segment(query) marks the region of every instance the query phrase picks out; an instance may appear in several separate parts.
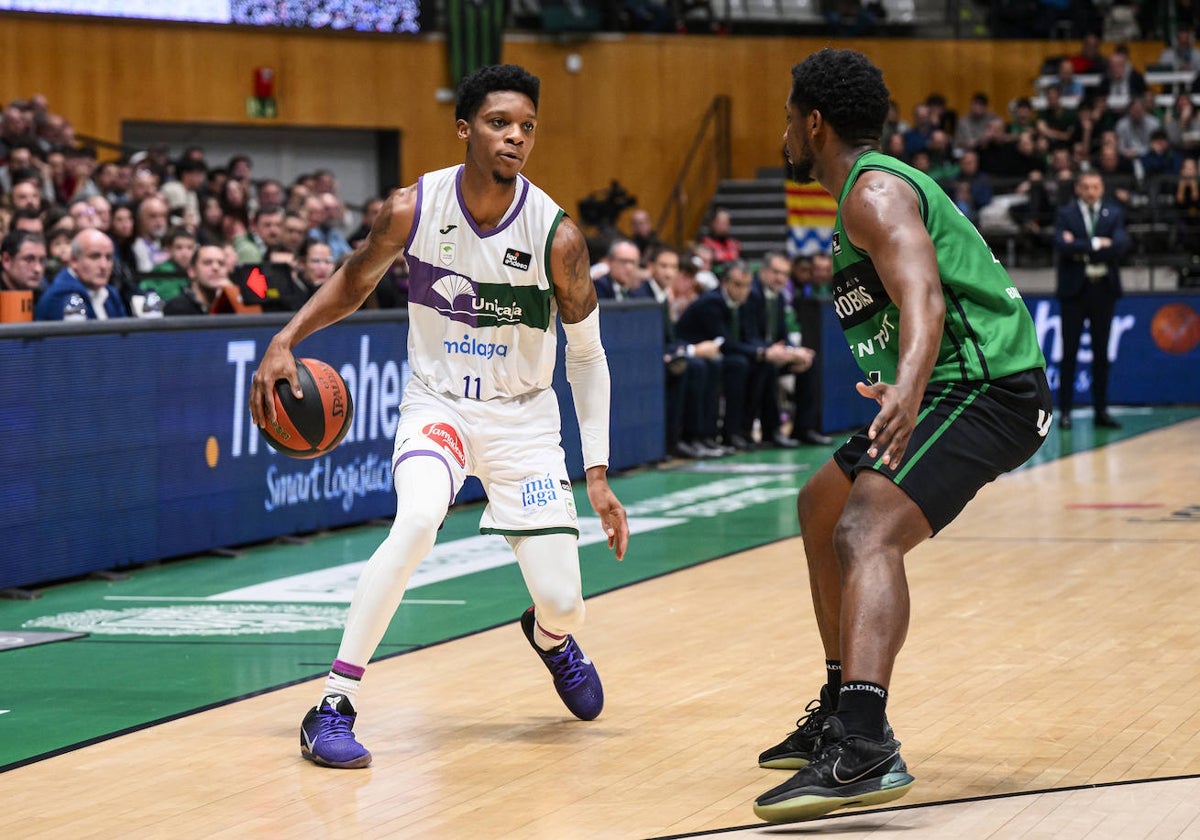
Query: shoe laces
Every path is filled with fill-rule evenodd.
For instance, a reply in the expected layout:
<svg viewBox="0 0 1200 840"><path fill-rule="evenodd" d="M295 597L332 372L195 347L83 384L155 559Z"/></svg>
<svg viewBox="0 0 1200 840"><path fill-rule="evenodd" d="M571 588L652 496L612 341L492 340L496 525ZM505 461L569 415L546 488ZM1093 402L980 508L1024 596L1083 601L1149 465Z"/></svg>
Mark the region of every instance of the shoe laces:
<svg viewBox="0 0 1200 840"><path fill-rule="evenodd" d="M556 654L550 654L548 657L556 679L564 689L572 690L586 680L589 674L589 665L579 647L572 638L565 646L562 651Z"/></svg>
<svg viewBox="0 0 1200 840"><path fill-rule="evenodd" d="M822 709L820 699L814 699L806 706L804 711L807 713L796 721L796 734L807 733L815 730L819 732L823 727L824 717L828 716L828 712Z"/></svg>
<svg viewBox="0 0 1200 840"><path fill-rule="evenodd" d="M330 708L321 710L321 734L328 740L334 740L347 738L353 740L352 725L354 720L349 716L340 713Z"/></svg>

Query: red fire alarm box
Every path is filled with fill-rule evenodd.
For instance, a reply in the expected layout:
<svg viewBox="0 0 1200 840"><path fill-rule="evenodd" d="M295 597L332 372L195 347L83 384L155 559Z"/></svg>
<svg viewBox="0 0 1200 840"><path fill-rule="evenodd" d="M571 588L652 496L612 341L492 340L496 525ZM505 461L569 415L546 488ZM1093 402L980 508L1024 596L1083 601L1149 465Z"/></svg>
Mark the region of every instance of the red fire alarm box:
<svg viewBox="0 0 1200 840"><path fill-rule="evenodd" d="M261 99L265 99L273 97L275 80L274 71L271 67L259 67L254 68L254 96Z"/></svg>

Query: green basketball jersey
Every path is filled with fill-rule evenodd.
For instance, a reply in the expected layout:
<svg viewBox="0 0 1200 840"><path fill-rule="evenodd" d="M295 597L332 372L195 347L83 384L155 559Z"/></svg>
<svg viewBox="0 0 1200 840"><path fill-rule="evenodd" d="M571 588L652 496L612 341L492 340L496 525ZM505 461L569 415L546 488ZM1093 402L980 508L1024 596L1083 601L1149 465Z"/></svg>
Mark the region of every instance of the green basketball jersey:
<svg viewBox="0 0 1200 840"><path fill-rule="evenodd" d="M939 185L922 172L878 151L867 151L856 160L843 187L833 233L832 252L835 277L833 288L835 310L855 358L870 382L894 383L899 354L899 309L890 298L869 256L854 246L843 229L840 206L863 171L878 170L893 174L908 183L918 195L922 217L935 247L946 310L941 343L930 381L989 381L1045 365L1032 318L1011 279L972 223L962 214Z"/></svg>

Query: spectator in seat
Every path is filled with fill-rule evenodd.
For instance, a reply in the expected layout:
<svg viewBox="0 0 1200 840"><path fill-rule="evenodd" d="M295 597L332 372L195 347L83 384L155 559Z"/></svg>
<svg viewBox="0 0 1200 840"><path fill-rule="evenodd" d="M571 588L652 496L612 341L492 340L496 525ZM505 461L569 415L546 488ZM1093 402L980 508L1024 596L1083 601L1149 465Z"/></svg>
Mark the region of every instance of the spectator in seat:
<svg viewBox="0 0 1200 840"><path fill-rule="evenodd" d="M19 230L45 236L47 230L43 213L28 206L22 206L13 210L9 223L10 230Z"/></svg>
<svg viewBox="0 0 1200 840"><path fill-rule="evenodd" d="M703 294L683 312L677 324L676 336L679 340L692 344L714 340L721 344L721 377L724 411L721 423L723 444L738 450L746 450L752 447L751 427L759 403L766 370L766 346L755 332L753 309L745 307L751 291L752 279L747 265L739 260L728 265L718 288ZM710 427L706 430L710 435L716 430Z"/></svg>
<svg viewBox="0 0 1200 840"><path fill-rule="evenodd" d="M364 204L359 226L348 236L348 241L352 249L356 249L365 240L383 207L383 198L374 197L367 200Z"/></svg>
<svg viewBox="0 0 1200 840"><path fill-rule="evenodd" d="M1082 83L1076 77L1076 72L1073 62L1068 57L1059 61L1054 84L1058 87L1062 96L1076 102L1081 101L1086 92Z"/></svg>
<svg viewBox="0 0 1200 840"><path fill-rule="evenodd" d="M44 201L41 176L35 168L11 171L12 186L9 191L9 198L13 210L31 209L40 215L44 209Z"/></svg>
<svg viewBox="0 0 1200 840"><path fill-rule="evenodd" d="M308 225L304 216L296 212L288 211L284 216L281 244L294 254L298 254L307 238Z"/></svg>
<svg viewBox="0 0 1200 840"><path fill-rule="evenodd" d="M233 235L231 242L241 264L254 264L263 262L269 249L282 243L285 211L281 206L261 204L255 212L250 230Z"/></svg>
<svg viewBox="0 0 1200 840"><path fill-rule="evenodd" d="M639 268L640 254L636 245L628 239L618 238L611 243L603 260L606 272L593 280L598 299L621 300L635 296L634 293L643 282Z"/></svg>
<svg viewBox="0 0 1200 840"><path fill-rule="evenodd" d="M186 271L190 283L181 293L167 301L164 307L164 315L171 316L209 314L222 288L231 283L223 246L203 245L195 249Z"/></svg>
<svg viewBox="0 0 1200 840"><path fill-rule="evenodd" d="M751 292L750 305L754 307L758 319L757 328L766 348L765 381L760 405L761 443L781 448L793 448L802 442L795 437L787 435L782 428L781 386L786 380L800 410L806 410L814 397L815 379L803 376L811 369L815 352L800 345L800 328L789 292L790 261L781 252L767 252L764 257ZM792 431L813 434L812 427L795 422ZM797 417L796 408L789 407L788 414L793 418ZM798 387L802 379L806 387Z"/></svg>
<svg viewBox="0 0 1200 840"><path fill-rule="evenodd" d="M1172 148L1165 130L1159 129L1151 133L1148 151L1140 159L1142 171L1142 178L1146 180L1166 176L1173 176L1178 174L1182 161L1182 156L1179 151Z"/></svg>
<svg viewBox="0 0 1200 840"><path fill-rule="evenodd" d="M334 193L319 193L316 197L321 210L318 216L310 215L310 227L308 236L324 243L329 246L335 261L340 259L352 250L340 226L343 214L343 205ZM320 219L314 222L314 218Z"/></svg>
<svg viewBox="0 0 1200 840"><path fill-rule="evenodd" d="M650 214L646 209L636 208L632 210L630 219L631 227L630 240L637 246L642 257L644 267L648 264L651 252L663 244L654 228Z"/></svg>
<svg viewBox="0 0 1200 840"><path fill-rule="evenodd" d="M664 363L665 369L666 451L675 457L690 458L718 457L725 454L724 449L706 446L702 441L706 417L717 418L720 384L720 347L714 340L689 345L676 337L676 323L680 312L695 296L683 286L682 300L679 294L680 287L679 256L674 249L659 244L648 262L649 278L644 282L645 295L659 301L663 314Z"/></svg>
<svg viewBox="0 0 1200 840"><path fill-rule="evenodd" d="M157 265L147 274L153 276L186 276L197 246L196 236L184 226L176 226L169 229L163 238L163 245L168 255L167 259Z"/></svg>
<svg viewBox="0 0 1200 840"><path fill-rule="evenodd" d="M1163 50L1156 63L1159 67L1175 71L1195 73L1200 70L1200 50L1195 49L1195 31L1182 25L1177 31L1172 45Z"/></svg>
<svg viewBox="0 0 1200 840"><path fill-rule="evenodd" d="M295 264L298 279L305 292L304 296L305 301L326 281L332 276L336 266L336 261L328 244L319 240L310 238L302 245Z"/></svg>
<svg viewBox="0 0 1200 840"><path fill-rule="evenodd" d="M952 196L961 190L965 190L965 196L976 213L991 203L994 196L994 189L990 176L980 170L979 155L973 151L967 151L961 156L959 173L952 185Z"/></svg>
<svg viewBox="0 0 1200 840"><path fill-rule="evenodd" d="M1033 107L1032 102L1029 98L1023 97L1016 100L1013 105L1010 119L1007 126L1007 133L1011 136L1017 137L1028 131L1036 131L1037 123L1037 114Z"/></svg>
<svg viewBox="0 0 1200 840"><path fill-rule="evenodd" d="M912 121L908 130L904 132L904 153L908 159L916 152L925 148L930 135L938 126L934 123L930 107L927 103L921 102L914 106Z"/></svg>
<svg viewBox="0 0 1200 840"><path fill-rule="evenodd" d="M0 288L10 291L28 291L32 293L35 306L48 285L45 276L45 270L47 251L43 238L37 234L20 231L13 231L5 235L0 245Z"/></svg>
<svg viewBox="0 0 1200 840"><path fill-rule="evenodd" d="M1046 139L1051 148L1064 146L1069 147L1080 133L1079 119L1077 110L1066 106L1063 101L1061 90L1057 85L1051 85L1045 89L1046 106L1037 114L1036 129L1039 136Z"/></svg>
<svg viewBox="0 0 1200 840"><path fill-rule="evenodd" d="M1101 51L1101 41L1098 32L1092 31L1085 34L1082 39L1079 51L1069 57L1075 73L1083 74L1104 73L1108 64Z"/></svg>
<svg viewBox="0 0 1200 840"><path fill-rule="evenodd" d="M55 277L35 307L35 321L63 320L64 308L73 295L78 295L83 301L87 318L91 320L127 317L128 312L116 288L110 285L113 263L113 244L107 235L96 229L86 229L79 232L72 241L69 262Z"/></svg>
<svg viewBox="0 0 1200 840"><path fill-rule="evenodd" d="M1137 97L1129 103L1127 111L1116 123L1115 130L1120 154L1132 160L1141 158L1149 151L1151 135L1162 128L1160 120L1147 110L1144 100Z"/></svg>
<svg viewBox="0 0 1200 840"><path fill-rule="evenodd" d="M1196 158L1188 157L1182 161L1174 195L1174 202L1177 220L1177 226L1175 238L1180 249L1189 254L1200 254L1200 170Z"/></svg>
<svg viewBox="0 0 1200 840"><path fill-rule="evenodd" d="M1175 98L1173 106L1163 117L1163 127L1167 134L1171 146L1185 153L1194 153L1200 149L1200 118L1189 94L1180 92Z"/></svg>
<svg viewBox="0 0 1200 840"><path fill-rule="evenodd" d="M1147 87L1144 77L1130 63L1128 56L1118 50L1108 58L1106 70L1097 93L1098 97L1106 101L1108 107L1121 114L1135 100L1139 99L1146 93Z"/></svg>
<svg viewBox="0 0 1200 840"><path fill-rule="evenodd" d="M151 195L140 202L135 209L136 232L132 248L132 252L135 259L134 270L139 274L148 273L157 265L167 259L168 255L163 245L163 239L168 229L169 212L165 201L156 195Z"/></svg>
<svg viewBox="0 0 1200 840"><path fill-rule="evenodd" d="M267 205L273 205L284 206L286 202L286 194L283 186L280 181L273 179L266 179L258 183L256 195L259 207Z"/></svg>
<svg viewBox="0 0 1200 840"><path fill-rule="evenodd" d="M961 153L967 151L977 151L986 134L989 123L996 115L989 109L989 96L983 92L977 92L972 95L967 112L958 121L954 136L954 148ZM886 145L882 147L887 150Z"/></svg>
<svg viewBox="0 0 1200 840"><path fill-rule="evenodd" d="M741 255L741 242L731 235L731 215L727 209L718 207L714 211L706 233L700 237L699 244L706 246L711 249L713 257L710 268L719 274L726 265L740 259Z"/></svg>
<svg viewBox="0 0 1200 840"><path fill-rule="evenodd" d="M166 200L170 213L182 224L190 224L193 228L199 223L200 215L199 191L203 188L207 174L207 167L202 160L183 158L175 164L176 179L163 184L161 190L162 197Z"/></svg>
<svg viewBox="0 0 1200 840"><path fill-rule="evenodd" d="M1105 196L1128 208L1136 186L1135 172L1131 161L1119 153L1115 140L1104 143L1096 156L1096 162L1093 170L1104 178Z"/></svg>

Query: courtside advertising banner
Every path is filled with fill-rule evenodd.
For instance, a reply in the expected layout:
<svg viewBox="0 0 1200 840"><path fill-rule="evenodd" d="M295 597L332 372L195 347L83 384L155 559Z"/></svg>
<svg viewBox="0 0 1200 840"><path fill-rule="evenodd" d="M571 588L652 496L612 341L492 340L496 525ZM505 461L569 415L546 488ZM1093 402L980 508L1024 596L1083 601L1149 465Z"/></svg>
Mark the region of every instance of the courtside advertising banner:
<svg viewBox="0 0 1200 840"><path fill-rule="evenodd" d="M329 454L307 460L288 458L266 445L246 408L251 378L268 343L281 324L265 316L212 316L213 327L174 329L167 318L159 330L90 322L84 332L48 325L39 336L12 338L0 329L0 429L7 444L0 451L0 504L5 534L0 553L0 588L27 586L104 570L393 516L395 509L390 460L404 386L410 374L407 362L407 323L398 315L392 321L349 319L310 336L296 348L297 356L317 358L340 370L356 406L351 428L342 443ZM612 465L615 470L663 457L661 316L656 305L604 313L604 336L613 372ZM578 429L563 369L561 335L556 380L569 473L582 475ZM482 499L481 487L472 480L459 496L459 502ZM39 325L25 325L22 336Z"/></svg>

